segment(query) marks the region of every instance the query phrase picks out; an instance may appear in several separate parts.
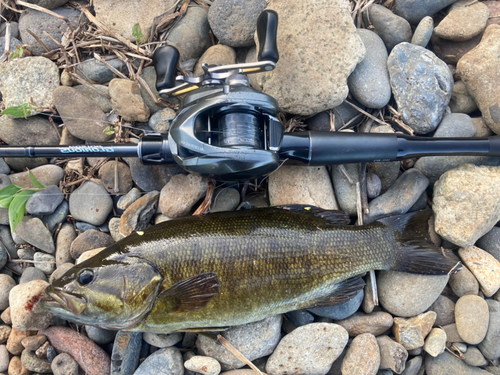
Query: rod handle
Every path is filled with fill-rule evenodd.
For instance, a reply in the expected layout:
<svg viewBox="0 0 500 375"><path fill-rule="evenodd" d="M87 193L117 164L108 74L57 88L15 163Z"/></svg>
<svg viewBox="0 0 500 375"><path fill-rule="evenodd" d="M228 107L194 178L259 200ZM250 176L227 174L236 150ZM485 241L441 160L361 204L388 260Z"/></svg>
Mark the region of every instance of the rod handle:
<svg viewBox="0 0 500 375"><path fill-rule="evenodd" d="M156 70L157 78L156 83L156 87L158 91L169 88L174 88L176 81L176 67L179 60L179 51L175 47L171 46L165 46L159 48L154 52L153 59L153 64Z"/></svg>
<svg viewBox="0 0 500 375"><path fill-rule="evenodd" d="M258 61L272 61L276 64L279 59L279 55L277 45L278 14L272 10L265 10L259 15L257 22L257 35L259 43Z"/></svg>

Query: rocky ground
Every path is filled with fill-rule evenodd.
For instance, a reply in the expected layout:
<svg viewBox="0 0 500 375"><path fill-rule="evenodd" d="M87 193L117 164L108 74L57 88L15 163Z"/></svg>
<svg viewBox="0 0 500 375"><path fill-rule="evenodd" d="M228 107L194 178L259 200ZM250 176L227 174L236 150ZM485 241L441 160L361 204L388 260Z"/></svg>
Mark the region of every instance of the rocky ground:
<svg viewBox="0 0 500 375"><path fill-rule="evenodd" d="M252 76L252 85L277 99L286 131L316 130L385 133L399 132L428 137L485 137L500 132L500 1L467 0L312 0L186 0L150 0L143 2L124 0L36 0L28 2L1 1L0 51L6 51L0 64L0 88L3 108L25 105L27 119L0 115L0 145L67 145L136 141L146 131L166 132L179 107L175 100L159 101L151 55L160 40L177 47L181 53L180 71L184 74L200 74L202 61L214 65L256 60L254 37L256 17L267 7L279 13L278 45L281 58L274 71ZM452 156L403 161L324 167L283 166L267 179L246 184L216 184L210 212L297 203L347 211L355 220L357 213L356 183L366 181L365 224L383 217L432 207L431 236L447 255L465 263L462 271L452 276L425 276L386 271L375 274L380 304L376 306L369 276L365 290L344 305L299 311L230 329L223 335L261 370L271 375L370 374L500 374L500 208L500 159L496 157ZM188 174L178 167L144 166L137 159L0 158L0 188L13 184L33 188L26 167L48 188L28 199L25 217L11 236L7 209L0 207L0 374L37 374L164 374L251 375L252 371L220 345L192 333L164 335L118 332L70 324L28 304L51 282L75 264L134 231L165 220L192 214L213 186L206 178ZM138 22L143 36L133 35L134 24Z"/></svg>

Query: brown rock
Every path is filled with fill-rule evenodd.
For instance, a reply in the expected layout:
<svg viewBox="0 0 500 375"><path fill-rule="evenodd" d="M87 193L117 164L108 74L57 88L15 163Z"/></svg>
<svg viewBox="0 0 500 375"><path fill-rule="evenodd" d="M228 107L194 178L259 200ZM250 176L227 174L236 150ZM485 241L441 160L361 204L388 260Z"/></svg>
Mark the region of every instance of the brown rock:
<svg viewBox="0 0 500 375"><path fill-rule="evenodd" d="M425 337L429 334L436 319L436 314L433 310L422 314L410 319L394 318L394 323L392 330L396 341L404 346L406 350L412 350L423 346Z"/></svg>
<svg viewBox="0 0 500 375"><path fill-rule="evenodd" d="M98 248L111 246L114 242L111 236L103 232L97 230L91 229L86 231L80 235L72 242L70 250L71 257L76 260L86 251Z"/></svg>
<svg viewBox="0 0 500 375"><path fill-rule="evenodd" d="M38 333L46 335L51 345L60 353L62 352L70 354L78 363L87 375L109 375L111 364L109 355L101 348L90 339L69 328L52 326Z"/></svg>
<svg viewBox="0 0 500 375"><path fill-rule="evenodd" d="M31 336L36 335L36 331L20 331L13 327L10 335L6 345L7 349L11 354L16 355L20 355L24 349L24 348L21 342L24 338Z"/></svg>
<svg viewBox="0 0 500 375"><path fill-rule="evenodd" d="M146 229L152 217L155 213L160 193L154 191L146 194L133 203L123 214L120 221L120 233L125 236L130 235L133 231Z"/></svg>
<svg viewBox="0 0 500 375"><path fill-rule="evenodd" d="M467 343L473 345L479 344L485 337L488 330L489 314L489 309L488 305L484 299L478 296L472 295L467 295L462 297L457 301L455 309L456 327L461 338Z"/></svg>
<svg viewBox="0 0 500 375"><path fill-rule="evenodd" d="M9 375L31 375L31 371L28 370L22 365L20 357L16 356L13 356L9 363L8 372Z"/></svg>
<svg viewBox="0 0 500 375"><path fill-rule="evenodd" d="M35 336L30 336L23 339L21 342L25 349L32 351L35 351L39 349L41 345L45 343L47 341L47 337L43 335L33 335Z"/></svg>
<svg viewBox="0 0 500 375"><path fill-rule="evenodd" d="M497 0L490 0L488 1L484 1L483 4L487 6L489 8L490 16L487 22L486 28L487 27L492 24L495 24L500 25L500 2Z"/></svg>
<svg viewBox="0 0 500 375"><path fill-rule="evenodd" d="M132 189L133 185L132 177L131 172L129 167L124 163L113 161L109 161L102 166L99 170L98 176L102 184L110 194L126 194ZM117 169L118 182L117 187L117 191L115 191L115 169Z"/></svg>
<svg viewBox="0 0 500 375"><path fill-rule="evenodd" d="M488 297L493 296L500 288L500 262L487 252L477 247L473 246L468 248L463 248L459 250L459 256L473 274L479 283L484 294Z"/></svg>
<svg viewBox="0 0 500 375"><path fill-rule="evenodd" d="M442 327L442 328L445 332L447 337L447 341L448 341L452 343L461 343L465 341L460 337L460 336L457 329L456 323L454 323Z"/></svg>
<svg viewBox="0 0 500 375"><path fill-rule="evenodd" d="M208 48L200 58L197 63L194 69L194 76L199 75L203 73L202 64L205 63L209 65L224 65L235 64L236 60L236 54L233 48L225 45L215 45Z"/></svg>
<svg viewBox="0 0 500 375"><path fill-rule="evenodd" d="M98 248L91 250L89 250L85 252L76 260L75 265L77 265L90 258L97 254L106 249L105 247L100 247L102 248Z"/></svg>
<svg viewBox="0 0 500 375"><path fill-rule="evenodd" d="M480 43L483 34L481 34L464 42L456 42L443 39L433 35L431 38L431 41L433 48L434 53L442 60L449 64L456 65L463 56L474 48Z"/></svg>
<svg viewBox="0 0 500 375"><path fill-rule="evenodd" d="M348 348L342 364L342 374L357 375L376 375L380 365L380 353L377 341L374 335L367 333L355 337Z"/></svg>
<svg viewBox="0 0 500 375"><path fill-rule="evenodd" d="M393 317L389 313L378 311L370 314L356 313L350 317L336 322L338 324L345 328L351 337L366 333L370 333L376 336L386 332L393 324Z"/></svg>
<svg viewBox="0 0 500 375"><path fill-rule="evenodd" d="M109 84L109 93L114 110L123 117L124 120L133 122L137 121L142 122L147 122L150 115L150 111L142 98L140 89L138 83L136 82L124 79L113 79Z"/></svg>
<svg viewBox="0 0 500 375"><path fill-rule="evenodd" d="M8 339L12 329L10 326L6 325L0 325L0 344L4 344Z"/></svg>
<svg viewBox="0 0 500 375"><path fill-rule="evenodd" d="M12 323L10 315L10 307L7 307L2 313L0 316L0 317L5 324L9 324L10 325Z"/></svg>
<svg viewBox="0 0 500 375"><path fill-rule="evenodd" d="M391 339L386 335L384 335L376 338L379 347L381 360L380 363L380 369L389 369L399 374L405 369L406 360L408 357L408 353L406 349L400 344Z"/></svg>
<svg viewBox="0 0 500 375"><path fill-rule="evenodd" d="M168 183L162 188L160 195L159 206L162 213L167 216L173 218L187 215L195 203L205 195L208 187L208 179L197 174L179 175L181 174L172 177Z"/></svg>

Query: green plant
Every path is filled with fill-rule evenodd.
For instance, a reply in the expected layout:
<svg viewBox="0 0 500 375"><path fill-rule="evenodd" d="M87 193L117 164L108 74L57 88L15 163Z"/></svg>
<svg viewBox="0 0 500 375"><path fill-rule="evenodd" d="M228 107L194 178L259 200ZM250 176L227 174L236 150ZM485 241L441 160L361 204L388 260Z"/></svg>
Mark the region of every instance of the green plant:
<svg viewBox="0 0 500 375"><path fill-rule="evenodd" d="M12 116L16 118L20 118L22 117L27 118L30 113L37 108L38 107L36 107L29 103L24 103L18 106L13 106L9 107L2 111L3 116L4 115L8 115Z"/></svg>
<svg viewBox="0 0 500 375"><path fill-rule="evenodd" d="M24 53L24 48L23 50L22 46L17 46L15 50L9 55L8 59L9 61L15 59L15 58L19 58L23 57Z"/></svg>
<svg viewBox="0 0 500 375"><path fill-rule="evenodd" d="M0 190L0 207L8 208L9 220L12 234L24 217L26 204L29 198L35 193L46 188L45 186L38 181L31 171L28 171L30 179L35 188L23 188L14 184L9 185Z"/></svg>
<svg viewBox="0 0 500 375"><path fill-rule="evenodd" d="M139 47L143 37L145 37L144 36L141 30L139 23L135 23L132 29L132 36L135 38L137 46Z"/></svg>
<svg viewBox="0 0 500 375"><path fill-rule="evenodd" d="M108 135L112 135L115 134L115 130L114 126L109 126L105 128L103 132L104 134L110 136Z"/></svg>

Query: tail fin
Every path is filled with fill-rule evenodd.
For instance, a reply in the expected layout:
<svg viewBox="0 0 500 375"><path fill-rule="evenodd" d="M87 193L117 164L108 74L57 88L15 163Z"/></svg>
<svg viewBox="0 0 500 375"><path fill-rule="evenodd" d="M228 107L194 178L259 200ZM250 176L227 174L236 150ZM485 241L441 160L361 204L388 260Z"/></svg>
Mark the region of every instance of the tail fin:
<svg viewBox="0 0 500 375"><path fill-rule="evenodd" d="M429 275L451 275L461 270L461 263L449 258L445 257L442 252L428 241L428 221L432 213L430 210L425 210L402 215L393 216L378 220L383 224L393 229L396 237L397 247L394 265L390 268L395 271Z"/></svg>

